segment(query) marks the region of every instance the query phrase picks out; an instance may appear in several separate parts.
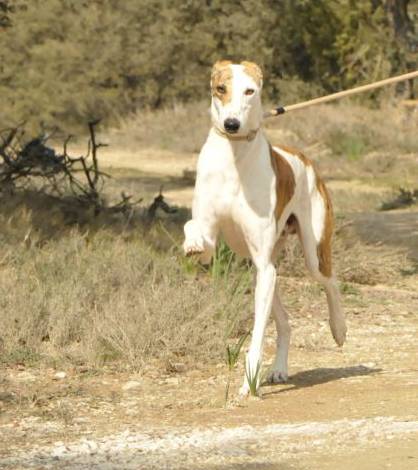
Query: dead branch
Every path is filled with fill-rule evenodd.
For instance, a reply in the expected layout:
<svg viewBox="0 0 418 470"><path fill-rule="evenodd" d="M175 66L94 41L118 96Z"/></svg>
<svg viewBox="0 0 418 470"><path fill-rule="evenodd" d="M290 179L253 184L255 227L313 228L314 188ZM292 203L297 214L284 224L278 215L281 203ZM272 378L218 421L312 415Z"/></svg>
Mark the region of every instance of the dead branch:
<svg viewBox="0 0 418 470"><path fill-rule="evenodd" d="M81 204L94 206L96 214L104 209L114 212L128 212L135 205L143 200L133 201L131 196L122 195L122 200L113 206L108 206L101 194L105 178L110 176L99 169L98 156L98 149L106 145L96 141L96 127L100 122L96 120L88 123L89 133L88 150L85 156L71 157L68 151L68 145L73 136L69 135L63 143L63 153L59 154L47 144L48 140L55 132L42 134L23 144L24 130L23 125L0 131L0 191L5 188L12 190L26 189L30 187L46 194L62 196L69 194Z"/></svg>
<svg viewBox="0 0 418 470"><path fill-rule="evenodd" d="M150 219L154 219L157 209L161 209L163 212L171 214L177 212L177 208L169 206L165 200L162 194L162 188L160 188L160 192L158 196L154 198L153 202L148 209L148 216Z"/></svg>

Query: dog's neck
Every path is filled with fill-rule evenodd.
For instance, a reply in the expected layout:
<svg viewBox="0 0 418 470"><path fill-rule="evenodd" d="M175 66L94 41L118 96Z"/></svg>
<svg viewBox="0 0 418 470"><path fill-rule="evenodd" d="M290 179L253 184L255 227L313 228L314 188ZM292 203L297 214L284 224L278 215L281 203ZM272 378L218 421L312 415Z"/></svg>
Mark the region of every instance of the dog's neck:
<svg viewBox="0 0 418 470"><path fill-rule="evenodd" d="M257 156L261 154L260 150L264 145L268 145L267 140L261 128L255 130L249 140L247 135L235 136L232 140L230 135L226 136L217 130L216 126L212 126L208 138L208 143L214 148L218 148L217 153L222 156L222 160L226 165L231 164L238 169L243 165L245 166L255 164L258 160Z"/></svg>

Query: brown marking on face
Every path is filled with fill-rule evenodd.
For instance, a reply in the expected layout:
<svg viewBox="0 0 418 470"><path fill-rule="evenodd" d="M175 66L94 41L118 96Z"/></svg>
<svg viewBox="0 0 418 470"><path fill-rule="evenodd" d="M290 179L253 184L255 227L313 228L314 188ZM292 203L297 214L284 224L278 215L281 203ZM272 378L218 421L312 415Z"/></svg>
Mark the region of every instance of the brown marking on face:
<svg viewBox="0 0 418 470"><path fill-rule="evenodd" d="M230 102L232 98L232 70L230 66L233 62L226 60L216 61L212 69L211 78L211 86L212 96L217 97L221 102L224 105ZM218 87L224 87L225 91L224 93L220 92Z"/></svg>
<svg viewBox="0 0 418 470"><path fill-rule="evenodd" d="M321 239L317 247L317 253L319 261L319 269L322 274L327 277L331 277L332 273L332 251L331 242L334 225L333 210L330 196L324 183L317 173L316 171L316 183L317 189L323 200L325 207L325 212L324 225Z"/></svg>
<svg viewBox="0 0 418 470"><path fill-rule="evenodd" d="M228 60L218 60L213 66L212 70L212 74L218 70L219 70L225 67L226 66L232 65L232 61Z"/></svg>
<svg viewBox="0 0 418 470"><path fill-rule="evenodd" d="M263 78L263 74L261 69L258 65L253 62L246 61L242 61L240 65L244 66L244 72L252 78L259 88L261 86Z"/></svg>
<svg viewBox="0 0 418 470"><path fill-rule="evenodd" d="M279 220L285 208L292 198L295 190L295 177L292 168L285 158L271 147L270 151L272 166L276 176L276 203L275 214L276 220Z"/></svg>

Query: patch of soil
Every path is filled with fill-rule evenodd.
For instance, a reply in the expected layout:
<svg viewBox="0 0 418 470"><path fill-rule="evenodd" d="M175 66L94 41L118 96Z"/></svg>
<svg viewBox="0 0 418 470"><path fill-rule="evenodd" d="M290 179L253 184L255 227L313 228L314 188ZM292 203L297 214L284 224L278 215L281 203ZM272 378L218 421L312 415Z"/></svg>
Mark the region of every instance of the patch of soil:
<svg viewBox="0 0 418 470"><path fill-rule="evenodd" d="M403 211L360 213L352 214L355 229L362 240L368 243L383 243L398 248L400 247L407 248L411 257L418 262L418 211L414 210L401 210Z"/></svg>

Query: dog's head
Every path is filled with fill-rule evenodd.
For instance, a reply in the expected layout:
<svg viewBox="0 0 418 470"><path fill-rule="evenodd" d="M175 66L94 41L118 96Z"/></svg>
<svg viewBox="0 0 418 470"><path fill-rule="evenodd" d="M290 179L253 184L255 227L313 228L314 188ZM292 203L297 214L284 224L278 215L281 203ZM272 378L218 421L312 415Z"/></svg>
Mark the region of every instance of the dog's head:
<svg viewBox="0 0 418 470"><path fill-rule="evenodd" d="M212 99L211 112L213 123L221 130L229 134L246 135L251 131L259 128L263 114L261 102L261 93L263 81L263 76L260 67L254 63L245 61L238 64L234 64L230 61L218 61L213 66L211 78L211 85Z"/></svg>

